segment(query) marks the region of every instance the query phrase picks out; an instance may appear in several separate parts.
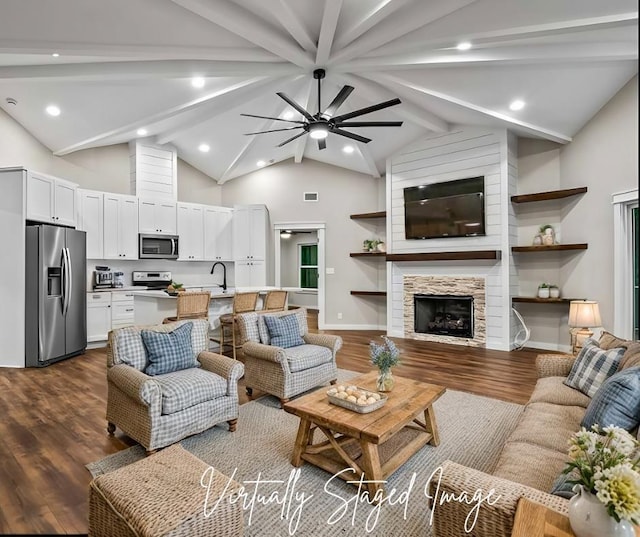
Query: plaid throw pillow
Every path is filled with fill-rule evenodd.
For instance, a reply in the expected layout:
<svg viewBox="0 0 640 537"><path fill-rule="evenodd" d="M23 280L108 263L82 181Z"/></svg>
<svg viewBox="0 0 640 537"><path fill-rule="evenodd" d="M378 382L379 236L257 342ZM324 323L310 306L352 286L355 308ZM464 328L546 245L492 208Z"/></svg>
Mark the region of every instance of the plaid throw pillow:
<svg viewBox="0 0 640 537"><path fill-rule="evenodd" d="M603 427L613 425L630 431L636 428L640 422L640 367L635 367L622 370L606 380L597 391L591 400L581 424L585 428L590 429L595 423Z"/></svg>
<svg viewBox="0 0 640 537"><path fill-rule="evenodd" d="M191 335L193 324L189 321L170 332L165 333L148 330L141 330L141 336L146 350L149 363L145 370L146 375L161 375L197 366L196 358L191 345Z"/></svg>
<svg viewBox="0 0 640 537"><path fill-rule="evenodd" d="M286 348L304 345L304 341L300 335L300 329L296 314L278 317L269 316L265 316L264 319L269 332L270 344L277 347Z"/></svg>
<svg viewBox="0 0 640 537"><path fill-rule="evenodd" d="M564 383L566 385L579 390L590 397L593 397L602 383L616 372L625 350L624 348L615 348L608 350L600 349L597 342L592 339L587 339L575 361L570 373Z"/></svg>

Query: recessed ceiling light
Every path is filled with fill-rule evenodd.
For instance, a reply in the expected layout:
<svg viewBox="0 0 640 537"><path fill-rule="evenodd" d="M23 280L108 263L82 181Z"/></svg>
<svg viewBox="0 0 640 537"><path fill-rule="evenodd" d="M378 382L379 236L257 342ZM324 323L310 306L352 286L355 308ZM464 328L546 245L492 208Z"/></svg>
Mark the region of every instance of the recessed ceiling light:
<svg viewBox="0 0 640 537"><path fill-rule="evenodd" d="M60 115L61 111L59 107L55 105L50 105L46 107L46 113L50 115L55 117Z"/></svg>
<svg viewBox="0 0 640 537"><path fill-rule="evenodd" d="M509 108L513 111L517 111L522 109L525 107L525 103L523 100L517 99L510 103Z"/></svg>
<svg viewBox="0 0 640 537"><path fill-rule="evenodd" d="M294 116L294 113L291 111L286 111L283 115L283 119L287 120L291 120Z"/></svg>
<svg viewBox="0 0 640 537"><path fill-rule="evenodd" d="M60 56L60 54L58 53L52 53L52 57L55 57L56 58Z"/></svg>
<svg viewBox="0 0 640 537"><path fill-rule="evenodd" d="M205 83L205 79L202 77L193 77L191 81L192 86L196 88L200 88L204 87Z"/></svg>
<svg viewBox="0 0 640 537"><path fill-rule="evenodd" d="M262 167L266 165L266 162L264 160L260 160L256 162L257 166Z"/></svg>
<svg viewBox="0 0 640 537"><path fill-rule="evenodd" d="M343 147L343 152L350 154L354 152L354 147L350 145L347 145Z"/></svg>
<svg viewBox="0 0 640 537"><path fill-rule="evenodd" d="M470 49L471 47L472 49L472 44L469 42L462 42L458 44L456 48L461 51L465 51Z"/></svg>
<svg viewBox="0 0 640 537"><path fill-rule="evenodd" d="M204 143L203 143L198 146L199 151L204 152L206 152L205 153L210 151L210 147L208 144Z"/></svg>
<svg viewBox="0 0 640 537"><path fill-rule="evenodd" d="M141 128L137 130L137 135L140 136L144 136L148 134L148 131L146 130L147 129Z"/></svg>

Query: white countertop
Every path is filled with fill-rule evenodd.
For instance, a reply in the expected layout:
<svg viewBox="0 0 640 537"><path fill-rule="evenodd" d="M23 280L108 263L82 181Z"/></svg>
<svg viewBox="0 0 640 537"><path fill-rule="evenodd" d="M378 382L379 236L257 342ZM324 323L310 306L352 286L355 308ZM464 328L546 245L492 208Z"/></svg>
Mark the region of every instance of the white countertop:
<svg viewBox="0 0 640 537"><path fill-rule="evenodd" d="M212 300L219 299L226 299L233 298L236 292L253 292L266 293L271 290L276 290L280 288L267 286L259 287L252 287L230 288L224 291L219 287L203 286L199 287L193 286L188 286L185 288L193 290L195 289L210 290ZM132 293L135 296L150 298L175 299L177 296L172 296L161 290L155 290L137 291L137 290Z"/></svg>
<svg viewBox="0 0 640 537"><path fill-rule="evenodd" d="M95 293L102 292L107 292L130 291L143 291L149 288L145 286L125 286L123 287L117 287L98 289L93 289L90 291L86 291L89 292Z"/></svg>

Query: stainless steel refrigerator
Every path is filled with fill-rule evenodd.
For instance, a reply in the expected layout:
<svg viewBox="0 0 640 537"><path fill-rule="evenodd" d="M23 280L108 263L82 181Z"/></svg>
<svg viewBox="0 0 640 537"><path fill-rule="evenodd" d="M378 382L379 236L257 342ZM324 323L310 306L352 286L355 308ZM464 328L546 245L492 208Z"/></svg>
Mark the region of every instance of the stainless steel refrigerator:
<svg viewBox="0 0 640 537"><path fill-rule="evenodd" d="M58 360L70 357L84 352L87 344L86 323L86 232L68 228L48 225L28 225L26 229L26 288L25 365L29 367L46 366Z"/></svg>

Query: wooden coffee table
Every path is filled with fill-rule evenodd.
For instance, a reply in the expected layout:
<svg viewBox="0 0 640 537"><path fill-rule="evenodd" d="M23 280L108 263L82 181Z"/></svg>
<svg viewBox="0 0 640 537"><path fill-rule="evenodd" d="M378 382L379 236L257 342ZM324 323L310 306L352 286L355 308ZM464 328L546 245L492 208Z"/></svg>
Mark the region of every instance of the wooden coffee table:
<svg viewBox="0 0 640 537"><path fill-rule="evenodd" d="M333 474L340 472L339 477L358 485L361 479L371 498L376 497L376 492L384 490L384 481L422 447L429 443L435 446L439 444L438 430L432 404L446 391L444 387L395 376L395 385L393 391L387 394L388 399L384 406L368 414L361 414L329 403L325 387L285 404L284 410L301 418L291 463L298 468L306 461ZM344 383L375 391L377 375L375 371L350 380ZM320 430L326 438L315 444L313 431ZM342 472L346 468L354 468L356 472ZM363 481L375 481L370 484Z"/></svg>

